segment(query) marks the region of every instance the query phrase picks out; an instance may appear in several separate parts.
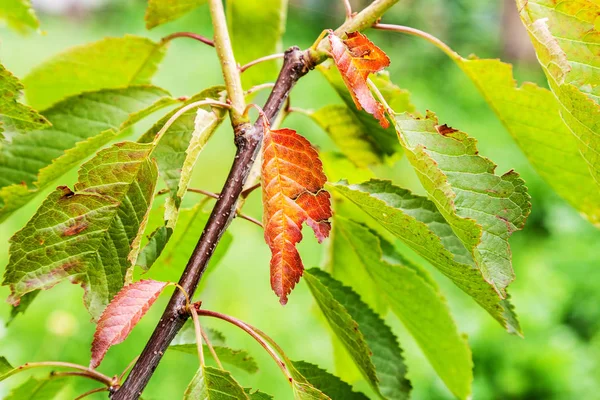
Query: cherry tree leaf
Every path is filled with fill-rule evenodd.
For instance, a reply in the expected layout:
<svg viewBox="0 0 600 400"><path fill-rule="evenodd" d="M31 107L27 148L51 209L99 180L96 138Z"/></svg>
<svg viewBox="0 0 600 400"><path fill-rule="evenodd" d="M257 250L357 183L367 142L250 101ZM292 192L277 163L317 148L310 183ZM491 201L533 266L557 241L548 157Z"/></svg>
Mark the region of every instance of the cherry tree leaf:
<svg viewBox="0 0 600 400"><path fill-rule="evenodd" d="M416 341L442 380L457 398L464 399L469 397L473 378L471 353L467 341L459 332L446 303L437 286L427 272L418 266L409 262L396 252L392 244L376 233L363 225L336 215L334 222L333 240L344 244L348 256L341 259L333 258L334 262L331 266L341 281L351 285L361 294L373 290L378 292L390 306Z"/></svg>
<svg viewBox="0 0 600 400"><path fill-rule="evenodd" d="M367 80L370 74L380 71L390 65L390 61L386 54L369 40L366 36L359 32L352 32L347 34L347 39L344 41L330 31L329 38L332 57L358 109L363 109L375 117L383 128L387 128L389 123L385 116L385 110L382 104L375 100L367 83Z"/></svg>
<svg viewBox="0 0 600 400"><path fill-rule="evenodd" d="M233 49L237 62L243 65L258 58L282 51L282 39L285 29L288 4L288 0L226 0L227 21ZM242 82L245 88L249 88L255 85L270 81L274 81L277 77L281 61L274 60L265 62L246 71L242 75Z"/></svg>
<svg viewBox="0 0 600 400"><path fill-rule="evenodd" d="M539 61L546 75L550 87L560 105L560 114L565 124L576 138L580 153L587 163L590 172L596 183L600 186L600 79L597 74L600 63L600 29L597 23L597 16L600 12L600 5L595 1L554 2L546 0L527 1L517 0L522 20L533 43Z"/></svg>
<svg viewBox="0 0 600 400"><path fill-rule="evenodd" d="M47 197L31 220L10 239L9 262L4 275L4 285L9 285L11 290L10 304L17 305L21 296L39 289L48 289L65 279L81 284L85 290L84 302L93 317L98 317L110 300L123 286L139 250L140 236L144 230L158 175L155 163L149 157L153 145L124 142L103 150L80 168L78 181L73 191L63 186L58 188Z"/></svg>
<svg viewBox="0 0 600 400"><path fill-rule="evenodd" d="M99 41L71 48L50 58L33 69L23 80L26 90L25 94L28 102L33 108L44 109L63 99L83 92L100 90L122 88L134 85L149 84L152 77L157 70L158 65L164 56L166 48L164 44L156 43L146 38L130 35L119 38L105 38Z"/></svg>
<svg viewBox="0 0 600 400"><path fill-rule="evenodd" d="M65 378L50 377L43 379L31 377L20 385L12 390L3 400L54 400L61 397L62 391L68 387L69 383Z"/></svg>
<svg viewBox="0 0 600 400"><path fill-rule="evenodd" d="M406 377L406 366L397 340L395 336L379 315L369 308L351 288L343 285L325 272L316 268L305 272L305 279L316 301L327 320L332 330L339 339L358 368L371 387L381 398L400 399L407 399L412 386Z"/></svg>
<svg viewBox="0 0 600 400"><path fill-rule="evenodd" d="M470 254L487 282L492 285L502 298L506 298L506 288L514 278L508 239L513 232L522 229L531 210L530 198L523 180L512 170L500 176L495 173L496 165L486 158L479 155L476 146L476 141L465 133L444 125L440 125L434 114L428 113L426 118L416 118L406 114L395 115L395 126L408 159L413 166L428 195Z"/></svg>
<svg viewBox="0 0 600 400"><path fill-rule="evenodd" d="M133 86L123 89L101 90L71 97L46 110L43 114L53 125L49 128L31 131L24 135L13 136L11 141L0 141L0 221L5 219L13 212L26 204L42 189L48 186L55 180L135 123L155 111L170 104L174 101L164 89L151 86Z"/></svg>
<svg viewBox="0 0 600 400"><path fill-rule="evenodd" d="M142 280L123 287L106 308L103 312L98 321L92 344L90 367L95 368L99 365L110 347L124 341L135 326L153 304L168 283L151 280Z"/></svg>
<svg viewBox="0 0 600 400"><path fill-rule="evenodd" d="M245 393L247 394L250 399L251 400L272 400L275 398L274 397L258 390L257 390L253 392L252 389L248 388L244 388Z"/></svg>
<svg viewBox="0 0 600 400"><path fill-rule="evenodd" d="M299 373L318 390L332 399L357 400L366 400L369 398L362 393L353 391L352 386L338 378L338 377L315 365L304 361L292 361L293 365L298 373Z"/></svg>
<svg viewBox="0 0 600 400"><path fill-rule="evenodd" d="M438 269L486 310L510 332L520 334L521 330L509 299L502 299L493 287L485 281L472 256L432 201L425 197L414 195L410 191L394 186L390 181L372 180L359 184L350 185L342 181L332 186L350 200L390 232L399 238L412 249Z"/></svg>
<svg viewBox="0 0 600 400"><path fill-rule="evenodd" d="M243 388L239 384L231 375L228 371L215 368L209 366L201 365L197 372L188 386L184 394L184 400L226 400L237 399L242 400L244 399L249 400L250 398Z"/></svg>
<svg viewBox="0 0 600 400"><path fill-rule="evenodd" d="M0 19L6 21L10 27L22 33L26 32L30 29L37 29L39 26L39 22L36 16L30 0L3 0L0 4Z"/></svg>
<svg viewBox="0 0 600 400"><path fill-rule="evenodd" d="M317 152L306 139L290 129L271 130L265 125L262 155L262 180L264 237L272 252L271 264L271 285L283 305L287 302L287 297L300 278L304 268L295 244L302 240L301 226L305 223L312 228L319 242L329 235L330 227L328 220L331 216L330 194L322 188L327 179L322 170L322 165Z"/></svg>
<svg viewBox="0 0 600 400"><path fill-rule="evenodd" d="M19 102L18 100L24 87L17 78L13 75L0 63L0 139L2 136L2 132L7 129L10 132L23 132L35 129L42 129L51 125L48 120L33 109Z"/></svg>
<svg viewBox="0 0 600 400"><path fill-rule="evenodd" d="M148 0L148 6L145 14L146 28L151 29L159 25L176 20L177 19L195 9L201 5L205 4L207 0Z"/></svg>

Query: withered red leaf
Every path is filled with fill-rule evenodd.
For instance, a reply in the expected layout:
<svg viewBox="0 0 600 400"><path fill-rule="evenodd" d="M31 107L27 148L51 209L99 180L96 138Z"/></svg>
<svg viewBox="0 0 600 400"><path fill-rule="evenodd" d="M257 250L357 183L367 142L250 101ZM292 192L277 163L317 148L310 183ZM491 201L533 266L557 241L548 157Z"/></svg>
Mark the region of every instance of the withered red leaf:
<svg viewBox="0 0 600 400"><path fill-rule="evenodd" d="M382 104L377 101L373 96L367 82L369 74L378 72L390 65L390 60L387 55L364 35L359 32L351 32L347 34L347 39L343 40L330 31L329 38L331 46L331 54L336 65L343 79L351 94L357 108L363 109L374 116L384 128L388 127L389 123L385 116L385 110Z"/></svg>
<svg viewBox="0 0 600 400"><path fill-rule="evenodd" d="M302 224L305 223L312 228L319 242L328 236L331 227L328 220L332 215L329 193L323 189L326 179L318 153L305 138L290 129L271 130L265 125L263 145L262 175L264 237L271 250L272 256L270 264L272 288L279 297L282 304L287 303L287 297L302 275L304 268L296 246L302 239Z"/></svg>
<svg viewBox="0 0 600 400"><path fill-rule="evenodd" d="M91 368L96 368L101 362L110 347L124 341L137 323L143 316L154 302L168 283L151 280L142 280L124 287L114 298L104 311L101 316L98 322L92 345L92 355L90 365Z"/></svg>

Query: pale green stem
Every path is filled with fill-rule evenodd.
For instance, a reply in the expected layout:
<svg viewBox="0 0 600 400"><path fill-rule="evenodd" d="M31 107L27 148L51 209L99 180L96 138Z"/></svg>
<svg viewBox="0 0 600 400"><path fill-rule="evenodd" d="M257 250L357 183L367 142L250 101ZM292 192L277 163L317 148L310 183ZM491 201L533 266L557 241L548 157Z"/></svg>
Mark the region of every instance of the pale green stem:
<svg viewBox="0 0 600 400"><path fill-rule="evenodd" d="M376 30L377 29L396 32L410 35L419 37L424 39L428 41L437 47L445 53L452 59L459 59L460 57L458 53L454 52L451 48L442 41L436 37L428 33L415 28L405 26L388 24L377 24L373 26Z"/></svg>

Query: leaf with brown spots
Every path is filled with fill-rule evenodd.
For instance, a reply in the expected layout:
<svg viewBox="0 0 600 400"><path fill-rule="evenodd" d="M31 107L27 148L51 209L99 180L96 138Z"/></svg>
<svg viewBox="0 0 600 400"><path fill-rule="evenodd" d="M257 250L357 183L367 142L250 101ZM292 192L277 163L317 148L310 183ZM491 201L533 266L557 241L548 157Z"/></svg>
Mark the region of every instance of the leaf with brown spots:
<svg viewBox="0 0 600 400"><path fill-rule="evenodd" d="M304 267L295 245L302 240L301 228L304 222L312 228L319 242L329 236L330 226L328 220L332 215L329 193L323 189L326 179L317 152L306 139L290 129L272 130L265 124L263 146L262 182L264 214L263 219L265 229L264 237L272 252L271 264L271 285L283 305L287 302L287 297L302 275Z"/></svg>
<svg viewBox="0 0 600 400"><path fill-rule="evenodd" d="M98 322L92 345L92 355L90 363L90 368L96 368L101 362L110 347L124 341L137 323L148 310L168 283L151 280L142 280L129 285L123 288L114 298L104 311L101 316Z"/></svg>
<svg viewBox="0 0 600 400"><path fill-rule="evenodd" d="M382 104L375 100L367 83L367 79L371 73L375 73L384 69L390 64L390 60L384 52L369 40L366 36L359 32L352 32L347 34L347 40L342 40L337 36L330 32L329 39L331 46L331 54L336 65L342 76L344 81L350 92L356 106L359 110L363 109L374 116L378 120L382 127L387 128L389 123L385 116L385 110Z"/></svg>

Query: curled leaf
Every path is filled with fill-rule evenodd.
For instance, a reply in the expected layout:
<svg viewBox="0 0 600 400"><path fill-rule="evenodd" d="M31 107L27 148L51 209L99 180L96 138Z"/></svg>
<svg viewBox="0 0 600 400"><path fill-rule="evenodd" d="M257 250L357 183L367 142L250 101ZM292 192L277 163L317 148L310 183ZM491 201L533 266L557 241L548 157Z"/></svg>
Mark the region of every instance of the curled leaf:
<svg viewBox="0 0 600 400"><path fill-rule="evenodd" d="M124 341L127 337L133 328L148 310L168 283L151 280L142 280L129 285L123 288L114 298L104 311L98 322L92 345L92 355L90 365L91 368L96 368L101 362L109 348Z"/></svg>
<svg viewBox="0 0 600 400"><path fill-rule="evenodd" d="M389 123L385 116L385 111L383 105L374 99L367 82L369 74L378 72L389 66L390 60L387 55L364 35L359 32L351 32L347 34L347 40L342 40L331 32L328 37L331 45L331 54L336 65L341 74L343 79L351 94L355 104L358 109L363 109L374 116L379 122L382 127L387 128Z"/></svg>
<svg viewBox="0 0 600 400"><path fill-rule="evenodd" d="M301 228L304 222L312 228L319 242L329 235L330 227L328 220L331 216L330 194L322 188L327 179L317 152L306 139L290 129L271 130L265 125L263 148L262 178L263 182L263 221L265 229L264 237L272 252L271 264L271 286L280 299L281 304L286 304L288 295L299 280L304 268L298 252L295 246L302 240Z"/></svg>

